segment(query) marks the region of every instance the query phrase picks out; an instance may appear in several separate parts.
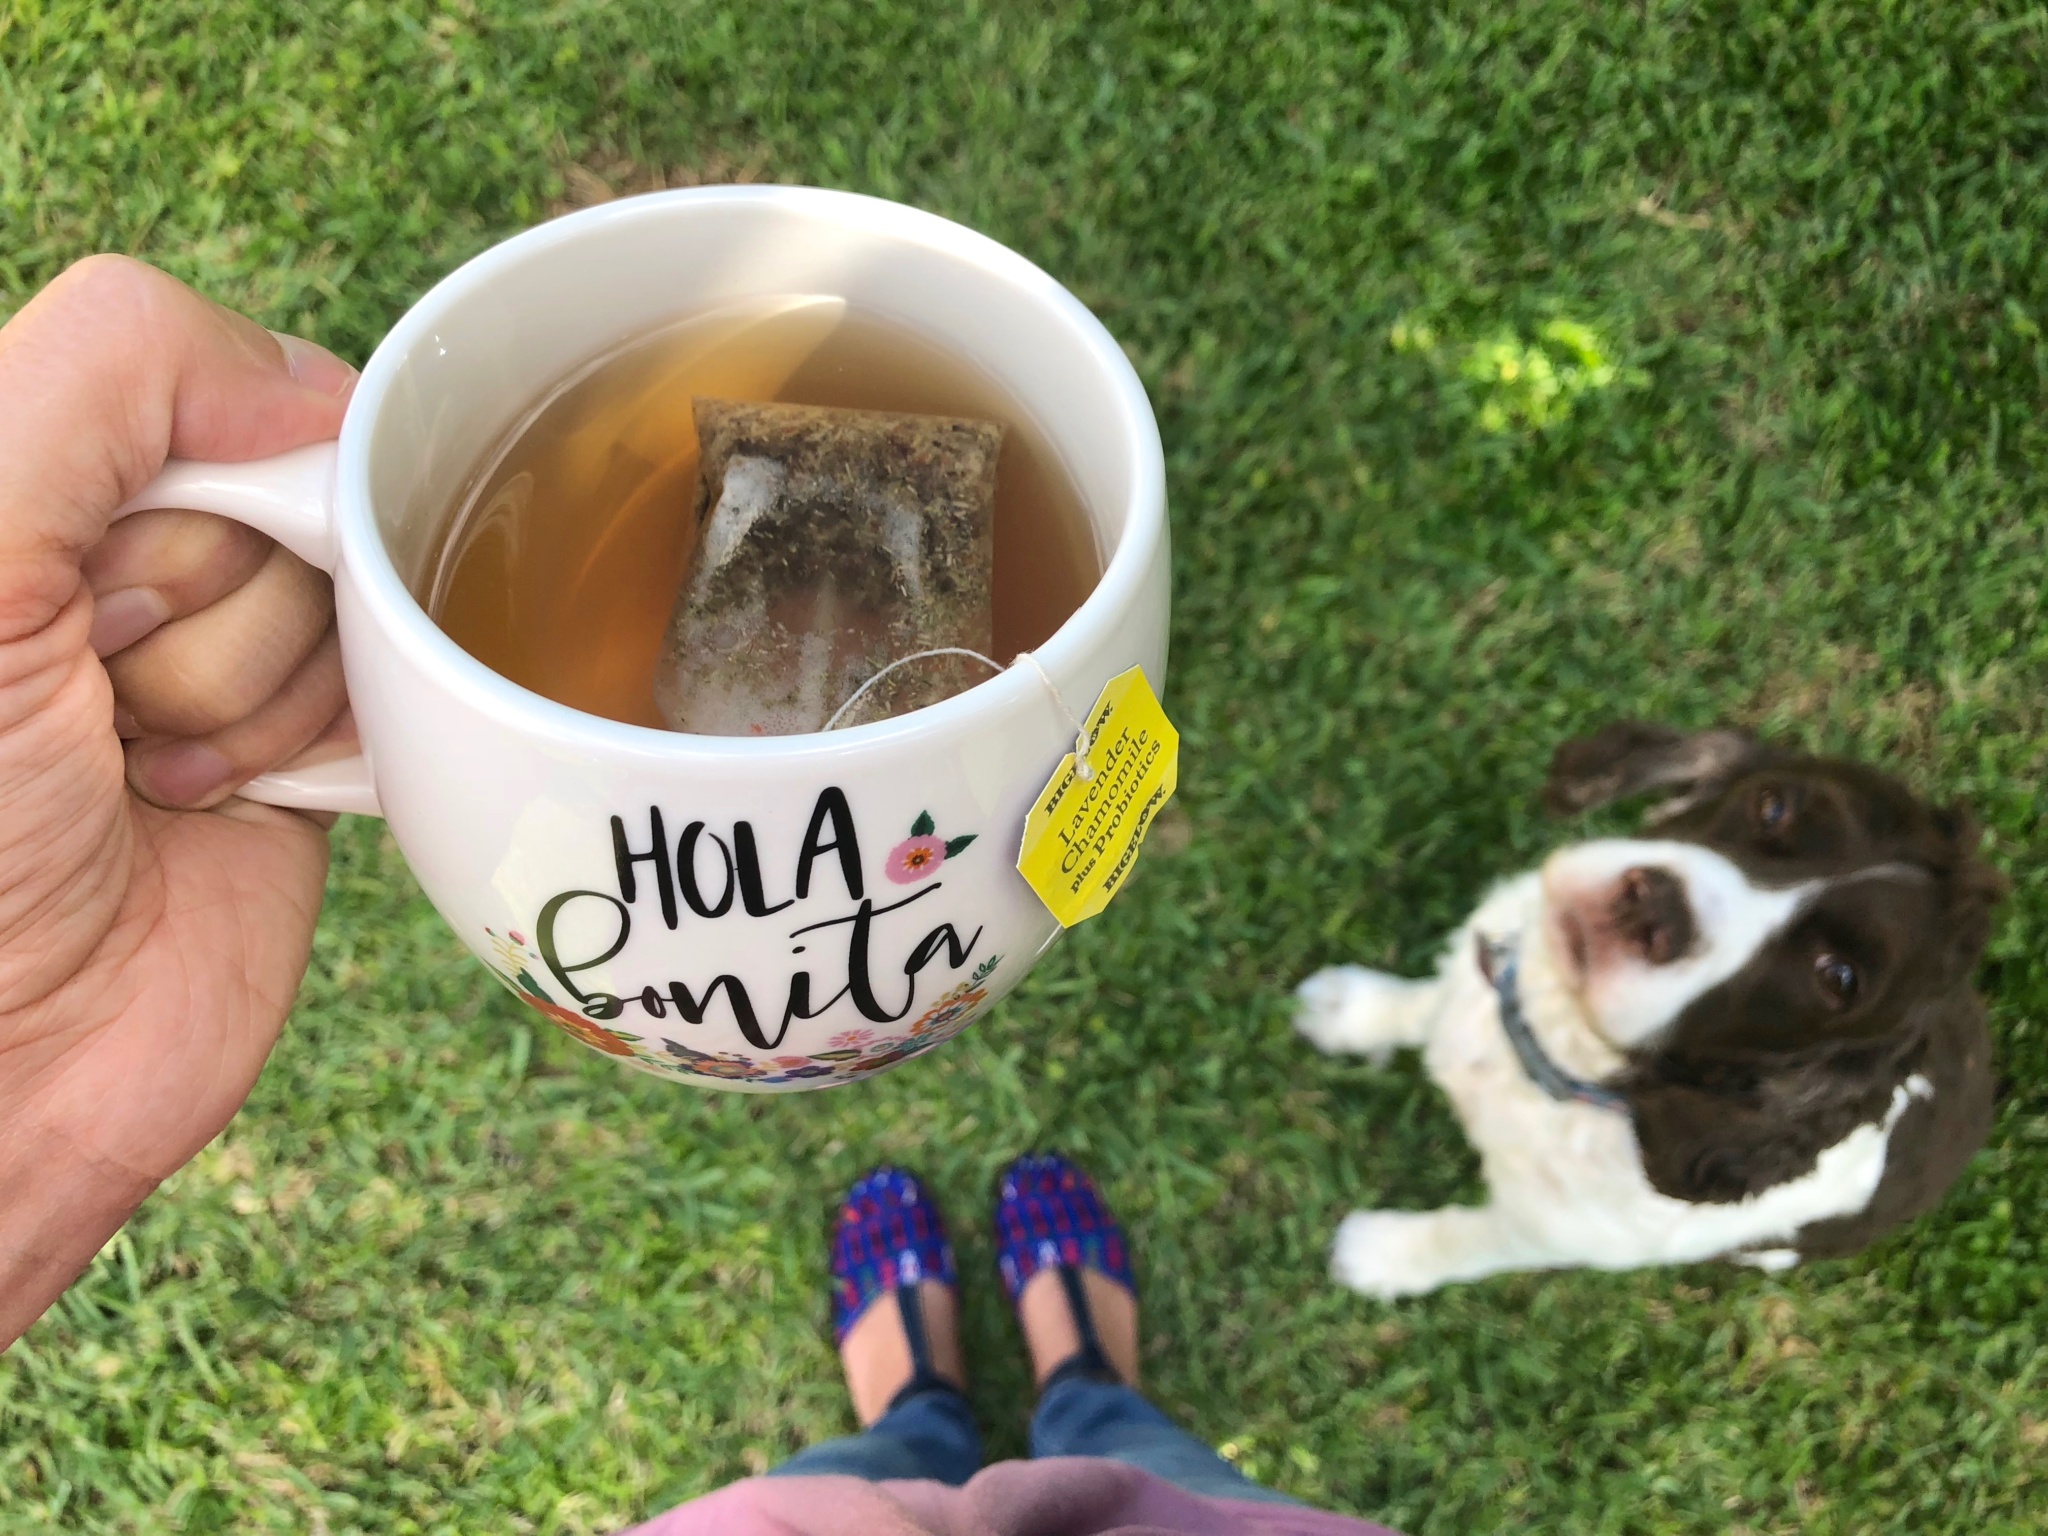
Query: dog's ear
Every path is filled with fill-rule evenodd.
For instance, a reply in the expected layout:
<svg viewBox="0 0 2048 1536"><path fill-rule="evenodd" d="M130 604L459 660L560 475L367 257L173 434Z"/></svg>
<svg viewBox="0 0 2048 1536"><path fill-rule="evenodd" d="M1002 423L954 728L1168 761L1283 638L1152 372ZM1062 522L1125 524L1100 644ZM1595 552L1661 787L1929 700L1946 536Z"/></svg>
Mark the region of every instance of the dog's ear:
<svg viewBox="0 0 2048 1536"><path fill-rule="evenodd" d="M1987 1139L1995 1116L1995 1074L1983 1003L1965 988L1915 1006L1895 1050L1864 1057L1863 1066L1842 1060L1810 1062L1793 1081L1766 1081L1728 1096L1675 1083L1659 1083L1655 1072L1637 1068L1629 1097L1646 1176L1655 1190L1677 1200L1719 1202L1745 1199L1809 1173L1825 1153L1859 1125L1890 1124L1882 1176L1866 1205L1852 1213L1822 1218L1784 1236L1805 1260L1844 1257L1863 1249L1885 1232L1934 1208ZM1931 1093L1909 1090L1903 1113L1898 1113L1896 1085L1907 1071L1933 1086Z"/></svg>
<svg viewBox="0 0 2048 1536"><path fill-rule="evenodd" d="M1979 855L1982 828L1965 805L1958 803L1934 809L1932 820L1943 845L1933 863L1946 879L1949 917L1945 927L1949 945L1948 972L1954 976L1966 976L1975 968L1989 940L1995 909L2010 891L2010 880Z"/></svg>
<svg viewBox="0 0 2048 1536"><path fill-rule="evenodd" d="M1690 733L1628 720L1612 724L1592 736L1567 741L1554 753L1544 793L1544 805L1554 816L1582 812L1654 790L1677 789L1679 794L1652 813L1653 822L1681 813L1730 780L1779 754L1746 732L1724 729Z"/></svg>
<svg viewBox="0 0 2048 1536"><path fill-rule="evenodd" d="M1893 1102L1893 1086L1909 1071L1928 1066L1923 1028L1899 1028L1875 1040L1810 1050L1773 1061L1753 1052L1722 1056L1659 1052L1638 1053L1616 1083L1629 1105L1645 1174L1658 1193L1694 1204L1742 1201L1811 1172L1820 1153L1838 1142L1856 1126L1880 1119Z"/></svg>

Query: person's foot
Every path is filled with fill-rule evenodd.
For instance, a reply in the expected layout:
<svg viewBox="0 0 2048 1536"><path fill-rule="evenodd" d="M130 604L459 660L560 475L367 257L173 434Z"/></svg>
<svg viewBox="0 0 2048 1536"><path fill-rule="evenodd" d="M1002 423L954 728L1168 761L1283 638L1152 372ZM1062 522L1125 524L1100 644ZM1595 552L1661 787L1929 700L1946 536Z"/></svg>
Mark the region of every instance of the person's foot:
<svg viewBox="0 0 2048 1536"><path fill-rule="evenodd" d="M849 1190L835 1225L832 1256L835 1333L858 1421L864 1428L881 1419L897 1396L916 1381L964 1386L964 1366L957 1335L957 1281L951 1245L937 1208L918 1179L903 1170L883 1166L866 1175Z"/></svg>
<svg viewBox="0 0 2048 1536"><path fill-rule="evenodd" d="M1138 1378L1138 1310L1123 1233L1087 1174L1055 1153L1018 1158L1000 1177L994 1215L1000 1273L1016 1310L1033 1363L1034 1379L1041 1387L1054 1372L1072 1362L1135 1386Z"/></svg>

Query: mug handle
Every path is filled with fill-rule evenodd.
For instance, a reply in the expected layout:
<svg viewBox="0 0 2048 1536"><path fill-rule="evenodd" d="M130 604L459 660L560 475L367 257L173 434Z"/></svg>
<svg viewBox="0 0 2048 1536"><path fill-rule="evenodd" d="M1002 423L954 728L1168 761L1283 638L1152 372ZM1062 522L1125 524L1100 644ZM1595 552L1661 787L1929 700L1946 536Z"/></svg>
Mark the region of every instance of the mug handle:
<svg viewBox="0 0 2048 1536"><path fill-rule="evenodd" d="M147 509L174 508L204 511L237 520L270 537L310 564L333 575L340 561L335 516L337 444L329 440L266 459L230 464L172 460L150 484L114 513L116 519ZM360 750L347 758L261 775L237 791L244 799L294 809L381 815L368 757Z"/></svg>

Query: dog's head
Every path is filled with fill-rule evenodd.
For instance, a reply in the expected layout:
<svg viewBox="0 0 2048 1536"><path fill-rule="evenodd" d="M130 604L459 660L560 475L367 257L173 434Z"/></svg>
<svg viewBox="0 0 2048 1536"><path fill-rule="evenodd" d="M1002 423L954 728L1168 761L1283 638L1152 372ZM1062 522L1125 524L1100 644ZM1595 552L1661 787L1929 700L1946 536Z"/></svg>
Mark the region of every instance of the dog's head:
<svg viewBox="0 0 2048 1536"><path fill-rule="evenodd" d="M1721 1096L1714 1117L1725 1121L1731 1094L1768 1119L1813 1111L1812 1135L1832 1134L1826 1122L1868 1114L1917 1063L1944 1017L1982 1017L1969 983L2005 883L1977 854L1978 830L1964 809L1930 804L1890 776L1853 762L1795 755L1736 731L1682 733L1623 723L1558 750L1545 796L1553 811L1578 811L1658 790L1665 796L1645 817L1645 838L1586 841L1560 849L1542 868L1544 938L1556 970L1593 1028L1626 1056L1646 1155L1669 1127L1646 1127L1643 1096L1665 1086ZM1728 1167L1725 1148L1658 1183L1692 1198L1736 1198L1757 1188L1768 1170ZM1690 1144L1662 1149L1685 1164L1706 1155Z"/></svg>

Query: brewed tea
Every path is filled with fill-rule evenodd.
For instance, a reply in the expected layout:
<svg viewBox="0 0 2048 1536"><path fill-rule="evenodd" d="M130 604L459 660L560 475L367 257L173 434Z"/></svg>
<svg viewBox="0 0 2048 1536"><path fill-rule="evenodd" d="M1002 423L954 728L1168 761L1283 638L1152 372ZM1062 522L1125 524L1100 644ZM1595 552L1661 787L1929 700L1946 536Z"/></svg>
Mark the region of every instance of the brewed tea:
<svg viewBox="0 0 2048 1536"><path fill-rule="evenodd" d="M1005 428L995 491L991 655L1002 661L1044 642L1090 592L1102 569L1091 525L1070 474L1034 421L989 376L925 336L833 299L796 296L696 315L606 355L539 401L480 464L452 517L433 568L428 610L449 635L493 671L558 703L630 723L662 727L653 685L672 609L691 571L697 528L691 510L700 472L693 402L709 397L982 419Z"/></svg>

